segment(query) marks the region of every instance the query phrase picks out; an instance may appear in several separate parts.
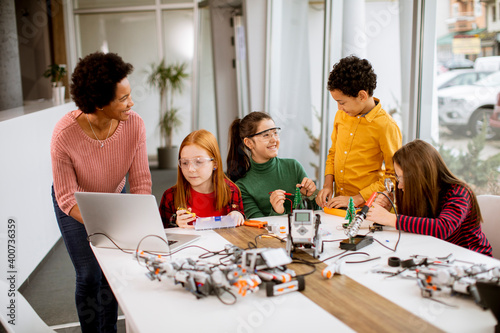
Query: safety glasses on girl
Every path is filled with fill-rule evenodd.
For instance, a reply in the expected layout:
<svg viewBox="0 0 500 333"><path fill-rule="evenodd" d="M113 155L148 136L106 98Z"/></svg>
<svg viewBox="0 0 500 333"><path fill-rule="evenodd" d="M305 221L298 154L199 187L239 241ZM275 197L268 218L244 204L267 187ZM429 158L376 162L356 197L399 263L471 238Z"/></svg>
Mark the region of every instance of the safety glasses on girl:
<svg viewBox="0 0 500 333"><path fill-rule="evenodd" d="M269 141L273 137L277 139L279 138L279 134L281 130L281 128L279 127L273 127L275 128L268 129L254 134L247 137L248 138L256 137L257 138L262 141Z"/></svg>
<svg viewBox="0 0 500 333"><path fill-rule="evenodd" d="M198 158L186 159L182 158L178 160L178 164L181 169L188 169L190 164L192 164L195 169L201 168L205 166L209 162L214 160L213 158L205 157L196 157Z"/></svg>

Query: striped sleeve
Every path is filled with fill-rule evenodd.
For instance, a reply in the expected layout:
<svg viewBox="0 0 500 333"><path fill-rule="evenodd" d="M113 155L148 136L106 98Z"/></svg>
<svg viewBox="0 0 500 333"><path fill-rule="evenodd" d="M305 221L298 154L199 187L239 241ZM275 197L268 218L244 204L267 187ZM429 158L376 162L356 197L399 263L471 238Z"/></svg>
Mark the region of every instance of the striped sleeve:
<svg viewBox="0 0 500 333"><path fill-rule="evenodd" d="M468 191L463 187L460 186L455 188L450 196L444 201L442 209L437 218L431 218L413 217L402 215L399 216L399 228L404 231L433 236L445 240L449 238L461 225L466 219L470 208L469 205L470 197Z"/></svg>
<svg viewBox="0 0 500 333"><path fill-rule="evenodd" d="M477 216L471 212L471 197L469 191L465 187L458 185L454 185L445 195L441 202L441 211L437 218L427 218L404 216L399 216L400 229L406 231L420 234L433 236L482 254L492 256L492 249L490 244L485 235L482 231L480 225L477 225Z"/></svg>

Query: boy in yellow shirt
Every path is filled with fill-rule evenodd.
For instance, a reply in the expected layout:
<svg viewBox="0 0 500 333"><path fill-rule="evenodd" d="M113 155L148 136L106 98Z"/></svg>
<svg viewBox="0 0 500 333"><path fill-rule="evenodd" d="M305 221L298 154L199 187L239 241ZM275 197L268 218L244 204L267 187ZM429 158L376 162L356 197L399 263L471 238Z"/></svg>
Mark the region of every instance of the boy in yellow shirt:
<svg viewBox="0 0 500 333"><path fill-rule="evenodd" d="M362 206L374 191L384 191L384 179L390 177L396 185L394 168L392 158L394 154L402 145L402 136L399 128L394 120L387 112L383 110L379 99L373 97L373 92L376 87L376 75L370 63L366 60L352 55L342 59L334 65L328 80L328 90L338 105L338 110L335 117L333 131L331 136L332 144L327 157L323 189L317 195L316 202L321 207L336 208L347 207L351 196L356 207Z"/></svg>

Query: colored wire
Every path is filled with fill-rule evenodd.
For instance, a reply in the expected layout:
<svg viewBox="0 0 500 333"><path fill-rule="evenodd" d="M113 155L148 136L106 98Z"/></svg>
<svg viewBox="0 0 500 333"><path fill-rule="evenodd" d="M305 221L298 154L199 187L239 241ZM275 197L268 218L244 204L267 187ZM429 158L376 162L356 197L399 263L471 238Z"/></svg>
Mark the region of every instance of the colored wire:
<svg viewBox="0 0 500 333"><path fill-rule="evenodd" d="M264 236L266 237L275 238L279 240L281 241L279 242L285 242L283 239L273 234L269 234L271 233L267 234L261 234L256 236L255 235L254 242L248 242L247 245L249 249L252 248L258 248L257 243L258 238L260 238Z"/></svg>
<svg viewBox="0 0 500 333"><path fill-rule="evenodd" d="M224 301L221 297L224 293L222 293L216 292L215 294L218 299L225 305L232 305L236 303L237 299L236 295L233 294L228 288L224 287L223 288L219 288L221 289L226 293L230 294L233 298L233 300L232 302L228 302Z"/></svg>
<svg viewBox="0 0 500 333"><path fill-rule="evenodd" d="M293 203L291 199L287 198L285 199L288 200L290 203L290 212L293 212Z"/></svg>
<svg viewBox="0 0 500 333"><path fill-rule="evenodd" d="M87 241L90 242L91 242L90 238L96 235L100 235L104 236L110 240L116 247L116 248L125 253L129 254L133 254L133 252L129 251L127 251L123 249L114 242L113 239L106 234L105 233L95 232L97 233L93 233L87 236Z"/></svg>
<svg viewBox="0 0 500 333"><path fill-rule="evenodd" d="M321 253L323 253L324 249L324 243L327 242L335 242L344 240L342 239L337 239L335 240L322 240L321 247Z"/></svg>
<svg viewBox="0 0 500 333"><path fill-rule="evenodd" d="M302 259L296 258L292 260L292 264L303 264L312 267L312 270L308 272L301 274L295 276L297 277L302 277L313 274L316 270L315 263L310 262Z"/></svg>

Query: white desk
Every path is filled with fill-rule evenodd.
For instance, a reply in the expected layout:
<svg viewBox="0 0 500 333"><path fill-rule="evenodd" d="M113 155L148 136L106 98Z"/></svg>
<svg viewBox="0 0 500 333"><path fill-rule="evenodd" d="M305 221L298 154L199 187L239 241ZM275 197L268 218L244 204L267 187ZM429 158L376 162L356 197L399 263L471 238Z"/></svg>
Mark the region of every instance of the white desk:
<svg viewBox="0 0 500 333"><path fill-rule="evenodd" d="M150 281L145 275L146 269L133 260L131 256L116 250L93 248L96 255L125 315L129 330L135 332L159 332L171 329L178 331L198 331L239 332L318 331L327 328L331 331L350 331L350 328L308 298L297 292L277 297L266 298L264 291L238 298L236 305L223 305L215 296L199 300L179 285L174 285L172 280L165 278L162 282ZM445 256L451 253L458 259L488 264L490 266L500 266L499 261L431 237L406 233L402 233L401 239L396 253L374 243L360 250L374 256L382 256L380 260L359 264L347 264L346 275L360 284L370 289L402 308L440 329L453 332L493 332L496 321L490 311L484 311L471 300L454 297L440 298L450 304L458 305L459 309L449 307L422 297L415 280L406 280L399 277L388 278L384 275L369 272L374 266L381 265L388 269L387 258L391 256L397 256L404 260L415 254L434 256ZM322 217L322 228L331 232L328 238L336 239L346 238L340 227L344 220L338 217L320 213ZM211 250L220 250L228 242L216 233L211 231L200 232L202 237L196 244ZM375 233L374 237L393 249L398 234L395 229ZM339 248L338 242L325 243L325 251L321 257L325 258L344 251ZM204 251L197 249L188 249L176 255L187 257L196 257ZM286 218L282 217L262 218L270 223L286 223ZM417 332L422 321L414 322L410 319L407 326ZM366 259L364 256L348 256L348 260ZM368 229L361 229L360 234L365 234ZM306 276L306 291L310 282ZM362 318L364 314L351 314Z"/></svg>
<svg viewBox="0 0 500 333"><path fill-rule="evenodd" d="M398 257L402 260L409 259L411 255L421 255L433 257L444 257L452 253L456 259L485 264L489 266L500 266L500 261L436 238L427 236L403 232L396 252L392 252L375 242L359 251L369 253L371 257L381 256L380 260L359 264L346 264L346 275L419 317L445 331L454 332L493 332L496 324L496 319L490 311L484 311L470 299L452 296L436 298L459 308L453 308L422 297L416 281L395 277L389 278L385 275L378 273L370 273L371 269L381 265L386 270L392 270L387 264L388 258L392 256ZM339 217L322 213L323 228L333 233L331 239L345 238L343 230L339 230L345 221ZM393 228L384 227L384 231L370 234L390 248L394 248L399 232ZM326 258L342 251L338 246L338 243L325 243L325 251L322 257ZM366 256L349 256L344 260L363 260ZM365 234L369 231L366 227L360 230L359 234Z"/></svg>
<svg viewBox="0 0 500 333"><path fill-rule="evenodd" d="M265 297L265 290L239 297L235 305L224 305L214 295L199 300L180 285L174 285L174 281L166 277L161 282L149 280L145 274L148 270L136 262L133 257L118 250L92 247L126 318L128 332L193 332L281 332L286 328L291 328L290 332L318 332L327 327L339 332L354 332L350 328L298 292L271 298ZM228 242L214 231L201 231L202 238L194 243L209 250L220 251ZM173 256L196 257L205 252L200 249L189 248ZM174 230L178 232L187 232L182 230Z"/></svg>

